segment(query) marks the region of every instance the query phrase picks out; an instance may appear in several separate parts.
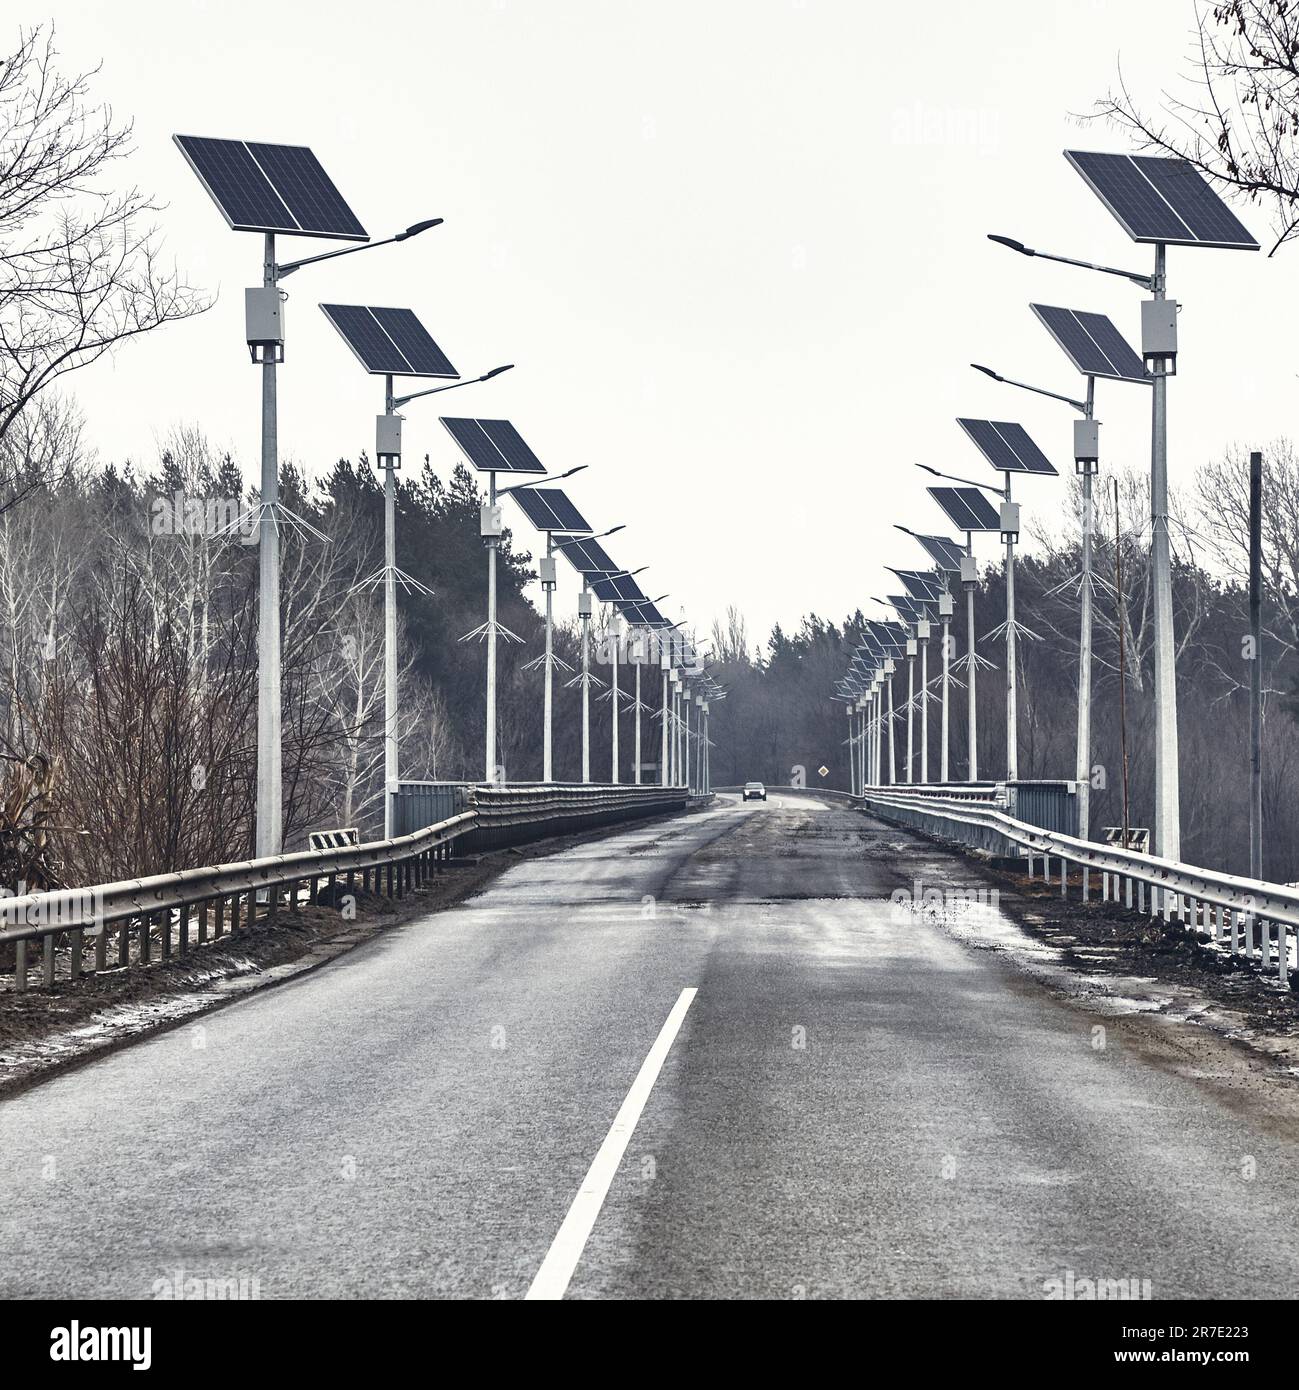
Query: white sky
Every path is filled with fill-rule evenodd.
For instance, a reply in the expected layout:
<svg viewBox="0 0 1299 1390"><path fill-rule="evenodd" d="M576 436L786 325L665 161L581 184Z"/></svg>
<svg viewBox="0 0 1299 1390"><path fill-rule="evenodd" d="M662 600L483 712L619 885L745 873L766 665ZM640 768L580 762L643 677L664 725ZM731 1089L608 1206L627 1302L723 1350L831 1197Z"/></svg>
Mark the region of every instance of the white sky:
<svg viewBox="0 0 1299 1390"><path fill-rule="evenodd" d="M1010 0L889 7L842 0L314 0L48 1L68 67L104 61L97 90L137 124L133 179L166 201L167 248L195 282L222 293L211 314L160 333L74 379L102 458L151 462L171 425L195 422L255 475L260 388L243 343L241 288L260 279L260 238L231 232L169 139L174 132L310 144L375 239L427 215L447 222L419 239L304 271L289 280L287 364L280 374L280 446L314 473L372 446L382 380L366 376L315 306L321 299L412 306L466 376L508 360L518 368L498 381L408 407L405 446L410 463L429 453L445 475L458 456L437 414L508 415L551 469L591 464L570 488L596 525L630 524L610 545L620 564L652 566L641 582L703 628L731 602L745 611L755 638L811 609L836 619L882 589L881 565L922 566L923 552L890 523L944 530L913 461L996 480L953 421L959 413L1021 420L1062 470L1071 470L1071 412L977 376L971 360L1073 395L1083 384L1026 307L1031 299L1106 312L1137 342L1141 291L1126 282L1016 256L984 240L990 230L1069 255L1148 270L1153 250L1134 246L1060 155L1064 147L1124 148L1118 134L1073 122L1123 72L1137 92L1172 85L1189 42L1193 7L1185 0ZM1172 249L1169 295L1182 301L1179 375L1170 390L1170 470L1175 485L1230 442L1259 443L1292 429L1291 256ZM1146 388L1098 383L1104 464L1148 462L1149 412ZM1028 512L1057 506L1062 484L1031 480L1018 490ZM281 259L328 248L319 241L282 242ZM535 554L538 540L508 503L507 518ZM1266 247L1265 215L1240 213Z"/></svg>

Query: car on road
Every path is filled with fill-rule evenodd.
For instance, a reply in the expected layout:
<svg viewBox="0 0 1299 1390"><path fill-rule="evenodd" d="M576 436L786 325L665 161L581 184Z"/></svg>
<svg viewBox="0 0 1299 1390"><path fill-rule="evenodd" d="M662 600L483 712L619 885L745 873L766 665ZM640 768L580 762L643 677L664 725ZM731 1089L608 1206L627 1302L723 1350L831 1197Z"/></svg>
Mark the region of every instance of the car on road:
<svg viewBox="0 0 1299 1390"><path fill-rule="evenodd" d="M752 799L760 799L765 802L767 798L766 787L760 782L752 781L745 784L742 796L745 801Z"/></svg>

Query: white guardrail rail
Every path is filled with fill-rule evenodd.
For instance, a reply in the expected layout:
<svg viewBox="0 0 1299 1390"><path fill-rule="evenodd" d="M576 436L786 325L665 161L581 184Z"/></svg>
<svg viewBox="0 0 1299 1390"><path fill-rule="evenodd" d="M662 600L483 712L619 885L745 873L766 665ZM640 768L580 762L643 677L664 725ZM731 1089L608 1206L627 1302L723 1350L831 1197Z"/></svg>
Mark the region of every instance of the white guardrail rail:
<svg viewBox="0 0 1299 1390"><path fill-rule="evenodd" d="M689 795L684 787L531 784L525 787L491 786L467 788L467 809L437 823L388 840L310 850L75 889L0 897L0 981L10 971L15 992L27 989L31 945L40 947L41 985L51 989L60 975L70 980L109 969L110 938L115 936L112 967L122 968L187 955L191 947L247 931L261 921L275 921L282 907L296 912L303 903L331 902L358 887L397 898L442 871L453 850L498 847L643 816L685 810Z"/></svg>
<svg viewBox="0 0 1299 1390"><path fill-rule="evenodd" d="M1068 896L1070 869L1078 871L1078 887L1084 902L1089 899L1094 874L1100 900L1180 923L1208 935L1217 945L1266 969L1275 968L1280 983L1287 984L1299 947L1299 889L1210 870L1040 828L1015 819L995 807L986 793L982 798L926 793L916 788L868 787L855 803L881 819L998 856L1026 858L1030 877L1040 859L1044 879L1051 881L1052 861L1057 860L1061 896Z"/></svg>

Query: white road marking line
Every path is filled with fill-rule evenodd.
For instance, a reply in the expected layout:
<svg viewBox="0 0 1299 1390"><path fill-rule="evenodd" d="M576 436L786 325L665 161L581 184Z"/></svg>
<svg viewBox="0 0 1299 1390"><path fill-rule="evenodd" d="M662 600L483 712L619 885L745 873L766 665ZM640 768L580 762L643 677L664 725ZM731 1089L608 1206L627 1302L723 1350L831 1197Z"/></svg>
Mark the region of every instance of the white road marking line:
<svg viewBox="0 0 1299 1390"><path fill-rule="evenodd" d="M644 1107L689 1008L698 990L694 987L683 989L640 1069L584 1179L525 1297L529 1300L562 1299L575 1270Z"/></svg>

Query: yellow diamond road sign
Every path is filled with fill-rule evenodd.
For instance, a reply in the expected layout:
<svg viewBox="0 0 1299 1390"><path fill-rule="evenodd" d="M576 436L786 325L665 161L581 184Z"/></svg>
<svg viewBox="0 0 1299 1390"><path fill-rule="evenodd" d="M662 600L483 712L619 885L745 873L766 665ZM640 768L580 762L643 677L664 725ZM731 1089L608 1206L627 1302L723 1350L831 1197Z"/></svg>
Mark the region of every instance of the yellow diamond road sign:
<svg viewBox="0 0 1299 1390"><path fill-rule="evenodd" d="M829 768L823 765L818 770L819 775L823 778L827 776L829 772Z"/></svg>

